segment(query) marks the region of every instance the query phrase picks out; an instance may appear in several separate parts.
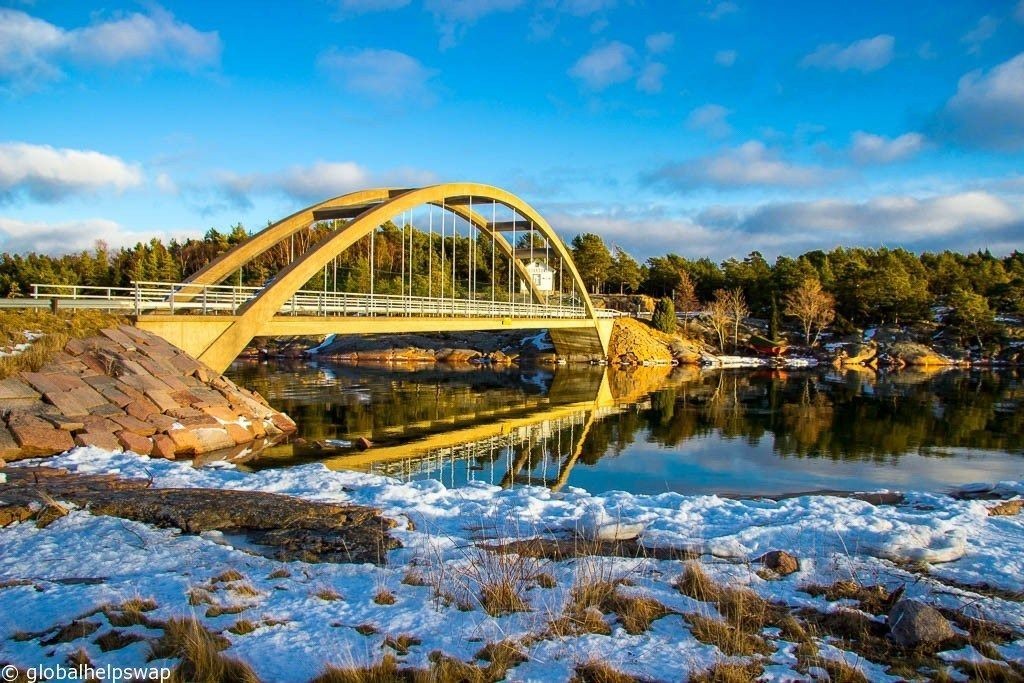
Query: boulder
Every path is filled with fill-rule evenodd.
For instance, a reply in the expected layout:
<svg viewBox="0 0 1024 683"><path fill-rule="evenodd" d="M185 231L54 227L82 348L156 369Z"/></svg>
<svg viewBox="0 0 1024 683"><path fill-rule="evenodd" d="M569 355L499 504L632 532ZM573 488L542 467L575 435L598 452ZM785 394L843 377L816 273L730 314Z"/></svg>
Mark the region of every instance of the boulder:
<svg viewBox="0 0 1024 683"><path fill-rule="evenodd" d="M777 550L773 550L763 555L755 560L778 575L783 576L791 574L799 570L799 562L797 558L785 551Z"/></svg>
<svg viewBox="0 0 1024 683"><path fill-rule="evenodd" d="M949 621L936 609L916 600L902 599L894 605L888 616L890 636L896 643L905 648L913 648L935 646L955 636Z"/></svg>
<svg viewBox="0 0 1024 683"><path fill-rule="evenodd" d="M226 429L218 427L203 427L192 430L196 440L196 452L201 454L226 448L230 448L236 445L235 441L228 433Z"/></svg>
<svg viewBox="0 0 1024 683"><path fill-rule="evenodd" d="M233 441L235 445L241 445L251 443L254 439L253 434L248 430L237 423L232 422L224 425L224 427L228 435Z"/></svg>
<svg viewBox="0 0 1024 683"><path fill-rule="evenodd" d="M195 435L191 430L183 429L173 429L167 432L167 436L172 440L176 456L187 454L195 454L199 446L198 441Z"/></svg>
<svg viewBox="0 0 1024 683"><path fill-rule="evenodd" d="M140 435L128 430L123 430L117 433L118 440L125 450L129 451L142 455L149 455L152 450L152 440L147 437Z"/></svg>
<svg viewBox="0 0 1024 683"><path fill-rule="evenodd" d="M176 449L175 442L167 434L156 434L153 438L153 446L151 455L174 461L176 457Z"/></svg>
<svg viewBox="0 0 1024 683"><path fill-rule="evenodd" d="M122 450L122 446L116 435L111 431L90 431L76 434L74 437L75 444L79 446L91 446L110 451L118 451Z"/></svg>
<svg viewBox="0 0 1024 683"><path fill-rule="evenodd" d="M42 456L49 456L64 452L74 447L74 442L69 432L58 429L48 422L38 417L24 413L13 413L9 419L8 427L20 448L19 454L15 456L4 458L9 460Z"/></svg>
<svg viewBox="0 0 1024 683"><path fill-rule="evenodd" d="M373 447L374 443L365 437L358 437L355 441L356 446L361 450L367 450Z"/></svg>

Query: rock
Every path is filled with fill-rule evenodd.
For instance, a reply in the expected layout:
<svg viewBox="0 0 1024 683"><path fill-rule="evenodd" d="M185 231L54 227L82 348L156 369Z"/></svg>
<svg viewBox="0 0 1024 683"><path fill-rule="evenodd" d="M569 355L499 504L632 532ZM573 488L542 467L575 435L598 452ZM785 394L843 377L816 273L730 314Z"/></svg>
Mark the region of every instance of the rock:
<svg viewBox="0 0 1024 683"><path fill-rule="evenodd" d="M14 437L3 424L2 420L0 420L0 459L16 459L19 454L21 449Z"/></svg>
<svg viewBox="0 0 1024 683"><path fill-rule="evenodd" d="M890 611L888 618L891 638L898 644L906 648L915 648L925 646L935 646L955 636L953 629L947 619L936 609L918 601L903 598Z"/></svg>
<svg viewBox="0 0 1024 683"><path fill-rule="evenodd" d="M1005 501L988 508L988 512L989 516L1010 516L1020 514L1024 506L1024 500L1017 499L1015 500Z"/></svg>
<svg viewBox="0 0 1024 683"><path fill-rule="evenodd" d="M70 433L56 428L43 419L24 413L13 413L9 419L8 427L20 447L20 453L16 456L7 459L14 459L53 455L64 452L74 447L74 442Z"/></svg>
<svg viewBox="0 0 1024 683"><path fill-rule="evenodd" d="M206 453L226 448L230 448L236 445L235 441L228 433L226 429L218 427L204 427L192 430L196 440L196 453Z"/></svg>
<svg viewBox="0 0 1024 683"><path fill-rule="evenodd" d="M183 429L173 429L167 432L167 435L173 442L176 455L195 454L199 446L198 441L193 431Z"/></svg>
<svg viewBox="0 0 1024 683"><path fill-rule="evenodd" d="M176 457L176 446L174 441L166 434L157 434L153 436L153 446L151 455L174 461Z"/></svg>
<svg viewBox="0 0 1024 683"><path fill-rule="evenodd" d="M152 450L152 440L128 430L123 430L117 433L118 440L125 450L129 451L142 455L149 455Z"/></svg>
<svg viewBox="0 0 1024 683"><path fill-rule="evenodd" d="M364 437L358 437L355 441L356 446L361 450L367 450L373 447L373 442L368 439Z"/></svg>
<svg viewBox="0 0 1024 683"><path fill-rule="evenodd" d="M284 433L292 433L297 431L297 426L291 418L282 413L275 413L270 417L275 426Z"/></svg>
<svg viewBox="0 0 1024 683"><path fill-rule="evenodd" d="M79 433L74 436L74 441L77 446L91 446L111 451L118 451L122 450L122 446L120 442L113 432L105 431L97 431L93 432L85 432Z"/></svg>
<svg viewBox="0 0 1024 683"><path fill-rule="evenodd" d="M239 424L232 422L224 425L225 430L227 431L228 435L233 441L235 445L241 445L251 443L254 439L253 434L248 430Z"/></svg>
<svg viewBox="0 0 1024 683"><path fill-rule="evenodd" d="M779 550L773 550L754 560L760 563L766 568L771 570L781 576L786 576L799 570L799 562L797 558L787 552Z"/></svg>

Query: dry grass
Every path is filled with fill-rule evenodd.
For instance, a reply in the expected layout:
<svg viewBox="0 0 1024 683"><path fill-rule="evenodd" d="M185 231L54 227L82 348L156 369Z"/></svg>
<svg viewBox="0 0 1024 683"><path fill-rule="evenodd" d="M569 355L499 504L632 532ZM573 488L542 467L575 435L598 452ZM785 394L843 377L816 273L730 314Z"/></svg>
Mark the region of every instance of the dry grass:
<svg viewBox="0 0 1024 683"><path fill-rule="evenodd" d="M402 584L412 586L429 586L430 584L429 580L421 573L414 569L409 569L403 577L401 581Z"/></svg>
<svg viewBox="0 0 1024 683"><path fill-rule="evenodd" d="M530 607L525 597L526 591L537 584L537 576L542 573L542 563L536 559L512 553L475 549L466 562L459 567L457 579L461 585L462 593L474 596L484 610L493 617L511 613L530 611ZM457 599L458 603L468 602L464 599Z"/></svg>
<svg viewBox="0 0 1024 683"><path fill-rule="evenodd" d="M516 666L528 660L528 657L514 640L504 640L498 642L488 643L475 654L476 658L489 662L488 668L493 674L501 673L500 678L503 678L508 669Z"/></svg>
<svg viewBox="0 0 1024 683"><path fill-rule="evenodd" d="M642 683L642 679L620 672L602 661L593 661L575 666L572 683Z"/></svg>
<svg viewBox="0 0 1024 683"><path fill-rule="evenodd" d="M722 661L716 663L709 669L692 674L689 678L690 683L751 683L758 680L764 670L762 665L758 662L728 662Z"/></svg>
<svg viewBox="0 0 1024 683"><path fill-rule="evenodd" d="M115 630L108 631L96 638L93 642L98 645L103 652L107 652L121 649L132 643L144 640L142 636L132 633L126 633L115 629Z"/></svg>
<svg viewBox="0 0 1024 683"><path fill-rule="evenodd" d="M547 626L545 635L563 638L590 633L601 635L611 635L611 629L600 610L592 607L581 610L571 610L567 613L550 621Z"/></svg>
<svg viewBox="0 0 1024 683"><path fill-rule="evenodd" d="M101 610L111 625L117 627L125 627L139 625L143 625L151 627L158 627L162 625L148 617L146 613L157 609L157 603L151 599L134 598L125 601L118 605L106 605Z"/></svg>
<svg viewBox="0 0 1024 683"><path fill-rule="evenodd" d="M1024 667L1007 665L1000 662L968 661L958 661L953 663L960 671L969 676L970 680L986 683L1019 683L1024 680Z"/></svg>
<svg viewBox="0 0 1024 683"><path fill-rule="evenodd" d="M544 572L538 574L536 578L537 584L540 588L551 589L557 587L557 581L551 574Z"/></svg>
<svg viewBox="0 0 1024 683"><path fill-rule="evenodd" d="M224 656L221 652L230 644L224 637L209 632L197 620L189 618L170 619L165 625L164 632L160 639L151 644L151 659L168 658L177 658L181 660L174 670L174 679L178 681L203 681L209 683L259 683L258 678L248 665L238 660Z"/></svg>
<svg viewBox="0 0 1024 683"><path fill-rule="evenodd" d="M267 578L271 580L282 579L291 577L290 571L284 568L279 568L270 573Z"/></svg>
<svg viewBox="0 0 1024 683"><path fill-rule="evenodd" d="M684 617L691 625L691 631L694 637L701 642L715 646L728 656L749 656L757 654L770 654L774 649L759 635L747 632L734 624L698 614L689 614Z"/></svg>
<svg viewBox="0 0 1024 683"><path fill-rule="evenodd" d="M380 662L366 667L347 667L329 666L319 675L309 683L391 683L410 680L400 672L395 657L389 654L384 656Z"/></svg>
<svg viewBox="0 0 1024 683"><path fill-rule="evenodd" d="M56 352L62 351L69 340L88 337L98 334L100 329L124 324L126 319L99 310L84 310L64 311L54 314L48 311L34 310L10 310L0 311L0 345L7 346L26 342L23 331L41 332L43 336L35 340L28 349L17 355L0 358L0 379L22 371L35 371L43 367Z"/></svg>
<svg viewBox="0 0 1024 683"><path fill-rule="evenodd" d="M396 601L396 597L393 592L385 588L381 588L375 595L373 600L376 604L383 605L393 605Z"/></svg>
<svg viewBox="0 0 1024 683"><path fill-rule="evenodd" d="M228 628L228 631L236 635L245 635L254 631L257 629L257 625L251 621L244 619L239 619L235 624Z"/></svg>
<svg viewBox="0 0 1024 683"><path fill-rule="evenodd" d="M387 636L382 646L388 647L396 651L399 655L403 655L407 654L410 648L421 644L422 640L414 636L406 634L403 634L396 637Z"/></svg>
<svg viewBox="0 0 1024 683"><path fill-rule="evenodd" d="M245 597L255 597L261 595L261 592L249 583L246 582L231 586L228 590L238 595Z"/></svg>
<svg viewBox="0 0 1024 683"><path fill-rule="evenodd" d="M360 635L367 636L379 633L379 629L371 624L361 624L354 627L354 628Z"/></svg>
<svg viewBox="0 0 1024 683"><path fill-rule="evenodd" d="M202 604L214 604L214 599L210 592L202 588L194 587L189 589L187 593L188 603L191 606L198 606Z"/></svg>
<svg viewBox="0 0 1024 683"><path fill-rule="evenodd" d="M333 588L324 586L318 589L314 594L317 598L326 601L334 601L343 600L343 596Z"/></svg>
<svg viewBox="0 0 1024 683"><path fill-rule="evenodd" d="M246 577L234 569L230 569L215 577L210 581L214 584L219 583L227 583L239 581L243 581Z"/></svg>
<svg viewBox="0 0 1024 683"><path fill-rule="evenodd" d="M826 586L813 584L802 587L801 590L813 596L823 596L829 601L835 601L845 599L856 601L861 609L866 612L878 615L887 614L894 602L894 598L898 598L902 591L892 594L882 585L863 585L851 580L841 580Z"/></svg>
<svg viewBox="0 0 1024 683"><path fill-rule="evenodd" d="M205 615L208 618L214 618L225 615L236 615L248 609L248 606L242 605L212 605L206 610Z"/></svg>

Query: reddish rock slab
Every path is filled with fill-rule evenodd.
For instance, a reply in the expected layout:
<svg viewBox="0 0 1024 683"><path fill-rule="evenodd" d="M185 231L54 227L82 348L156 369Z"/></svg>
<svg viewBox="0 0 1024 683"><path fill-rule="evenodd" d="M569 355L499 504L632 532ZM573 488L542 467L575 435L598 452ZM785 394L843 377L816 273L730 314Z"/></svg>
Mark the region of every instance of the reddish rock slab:
<svg viewBox="0 0 1024 683"><path fill-rule="evenodd" d="M0 421L0 461L5 460L14 460L19 456L21 449L14 437L6 427Z"/></svg>
<svg viewBox="0 0 1024 683"><path fill-rule="evenodd" d="M224 428L229 436L233 441L235 445L241 445L251 443L254 439L253 434L247 429L236 423L229 423L224 425Z"/></svg>
<svg viewBox="0 0 1024 683"><path fill-rule="evenodd" d="M173 428L173 425L178 421L174 417L158 413L154 413L145 420L154 427L157 432L166 432Z"/></svg>
<svg viewBox="0 0 1024 683"><path fill-rule="evenodd" d="M160 390L154 390L150 389L143 392L145 396L153 402L158 408L160 412L166 412L179 407L179 405L171 396L168 392Z"/></svg>
<svg viewBox="0 0 1024 683"><path fill-rule="evenodd" d="M74 447L74 442L70 433L57 428L41 418L23 413L13 413L9 419L8 428L20 447L19 455L8 459L15 459L54 455L68 450Z"/></svg>
<svg viewBox="0 0 1024 683"><path fill-rule="evenodd" d="M111 420L105 417L97 415L87 415L82 418L83 427L83 431L88 432L109 432L111 434L119 429L118 425Z"/></svg>
<svg viewBox="0 0 1024 683"><path fill-rule="evenodd" d="M172 429L166 434L173 442L176 455L192 454L196 453L199 446L199 443L195 435L192 431L185 429Z"/></svg>
<svg viewBox="0 0 1024 683"><path fill-rule="evenodd" d="M116 422L120 427L145 437L151 436L157 431L155 427L147 421L143 421L130 415L112 416L112 421Z"/></svg>
<svg viewBox="0 0 1024 683"><path fill-rule="evenodd" d="M127 430L123 430L117 433L118 440L125 449L125 450L134 452L140 455L149 455L152 451L153 444L152 440L148 438Z"/></svg>
<svg viewBox="0 0 1024 683"><path fill-rule="evenodd" d="M150 415L157 414L161 412L156 405L144 397L138 400L134 400L125 407L125 413L141 420L146 420Z"/></svg>
<svg viewBox="0 0 1024 683"><path fill-rule="evenodd" d="M121 443L113 432L100 431L94 432L82 432L75 435L74 440L75 444L79 446L92 446L111 451L119 451L123 450Z"/></svg>
<svg viewBox="0 0 1024 683"><path fill-rule="evenodd" d="M175 443L171 437L165 434L157 434L153 436L153 446L151 455L155 457L159 457L170 460L176 459L176 447Z"/></svg>
<svg viewBox="0 0 1024 683"><path fill-rule="evenodd" d="M236 445L235 441L228 433L226 429L219 427L201 427L191 430L197 441L197 448L196 452L200 454L232 447Z"/></svg>
<svg viewBox="0 0 1024 683"><path fill-rule="evenodd" d="M226 406L208 406L201 409L205 414L217 420L225 422L237 422L239 415Z"/></svg>
<svg viewBox="0 0 1024 683"><path fill-rule="evenodd" d="M100 330L100 333L116 343L126 350L131 351L136 348L136 342L123 332L121 330L112 328L105 328Z"/></svg>
<svg viewBox="0 0 1024 683"><path fill-rule="evenodd" d="M282 413L274 413L271 417L271 419L275 425L284 433L294 433L297 429L297 424L289 417Z"/></svg>

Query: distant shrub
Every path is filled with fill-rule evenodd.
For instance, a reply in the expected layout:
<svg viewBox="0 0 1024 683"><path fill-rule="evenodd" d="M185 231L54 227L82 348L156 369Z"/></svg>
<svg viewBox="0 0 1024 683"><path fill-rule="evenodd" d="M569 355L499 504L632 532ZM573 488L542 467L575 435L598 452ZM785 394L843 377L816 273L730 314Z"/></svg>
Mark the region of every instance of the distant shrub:
<svg viewBox="0 0 1024 683"><path fill-rule="evenodd" d="M677 323L674 304L671 299L666 297L659 300L656 305L652 317L652 324L655 329L667 333L674 333L676 328Z"/></svg>

